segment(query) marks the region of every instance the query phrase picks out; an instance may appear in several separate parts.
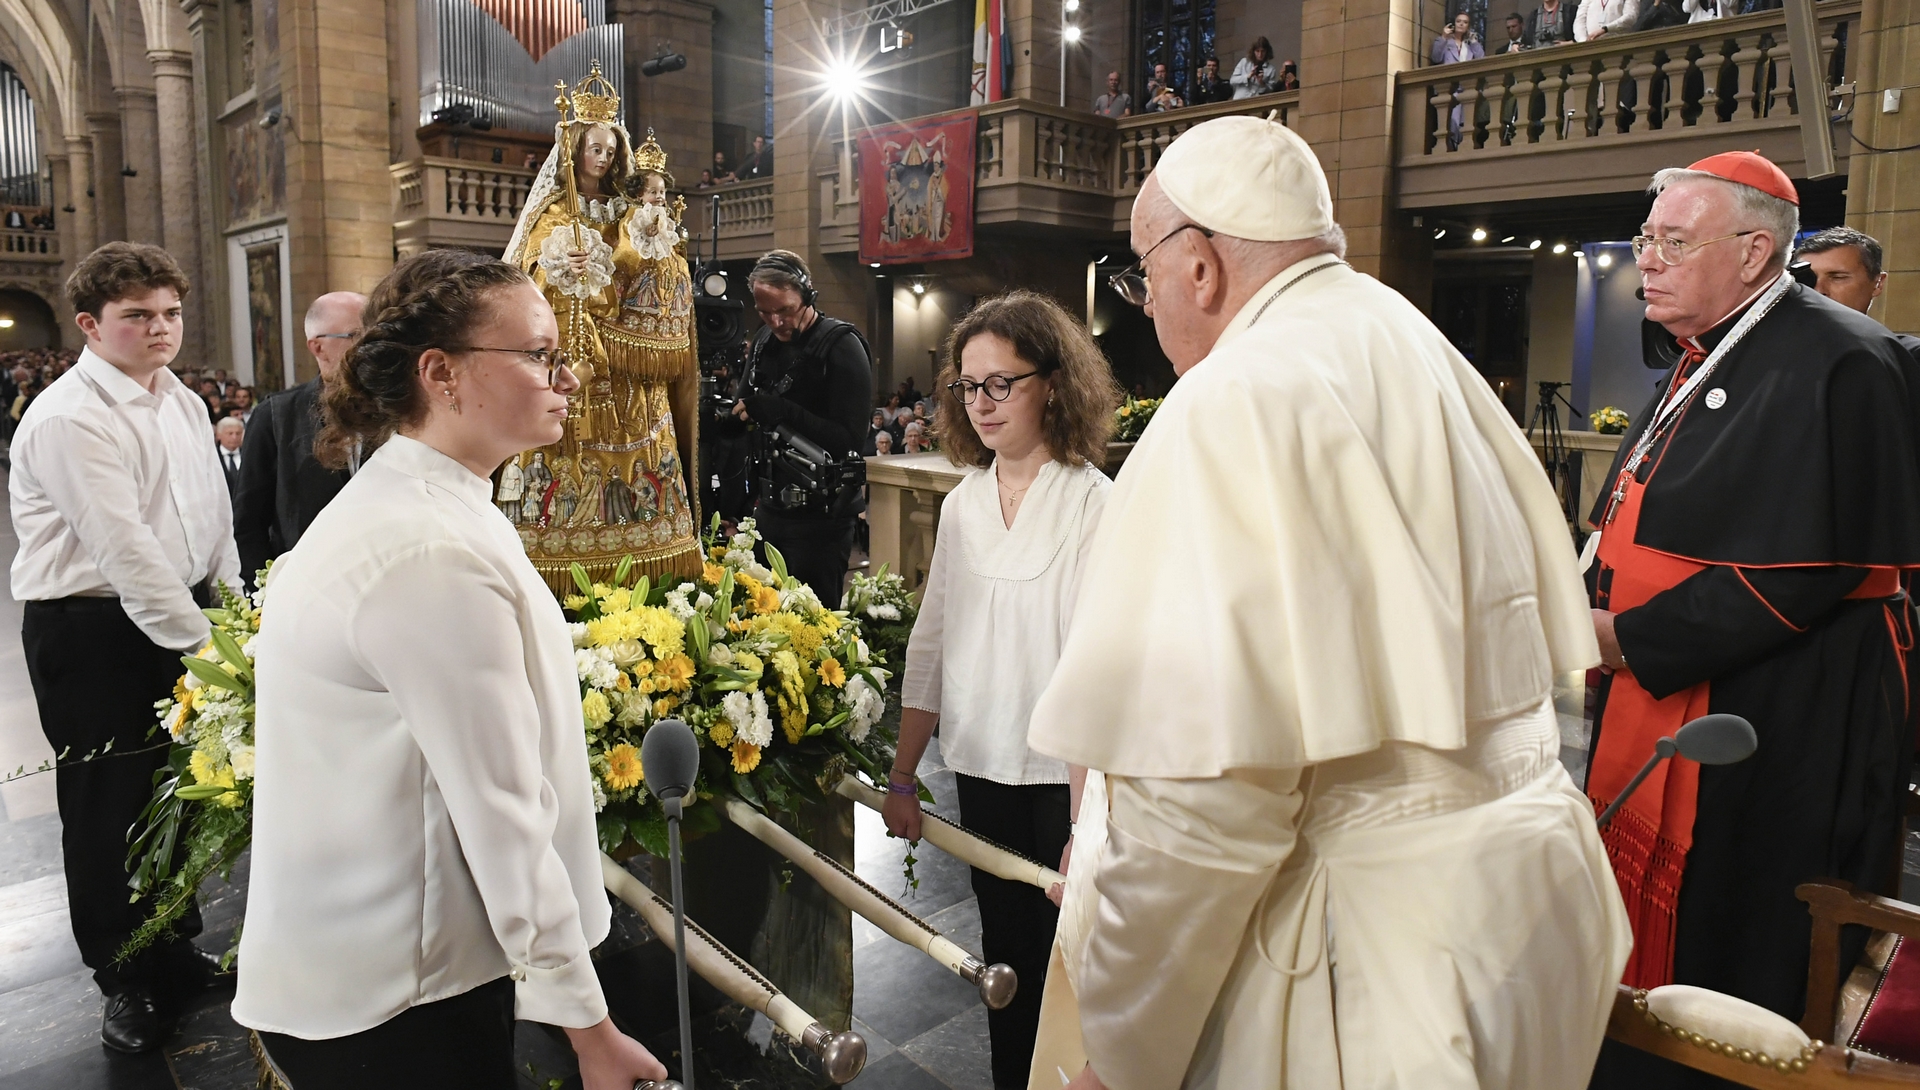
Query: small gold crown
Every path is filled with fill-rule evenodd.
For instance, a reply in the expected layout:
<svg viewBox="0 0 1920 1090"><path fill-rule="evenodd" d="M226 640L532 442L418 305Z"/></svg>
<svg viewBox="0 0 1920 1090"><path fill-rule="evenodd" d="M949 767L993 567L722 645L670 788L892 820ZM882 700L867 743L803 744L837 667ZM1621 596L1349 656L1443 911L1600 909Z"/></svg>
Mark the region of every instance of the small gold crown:
<svg viewBox="0 0 1920 1090"><path fill-rule="evenodd" d="M646 140L634 151L634 163L636 171L642 173L652 172L666 174L668 155L656 140L653 129L649 127Z"/></svg>
<svg viewBox="0 0 1920 1090"><path fill-rule="evenodd" d="M564 122L571 111L571 121L590 123L614 123L618 120L620 101L617 91L602 75L600 64L597 59L592 62L589 74L572 88L570 93L563 80L556 82L557 97L554 103Z"/></svg>

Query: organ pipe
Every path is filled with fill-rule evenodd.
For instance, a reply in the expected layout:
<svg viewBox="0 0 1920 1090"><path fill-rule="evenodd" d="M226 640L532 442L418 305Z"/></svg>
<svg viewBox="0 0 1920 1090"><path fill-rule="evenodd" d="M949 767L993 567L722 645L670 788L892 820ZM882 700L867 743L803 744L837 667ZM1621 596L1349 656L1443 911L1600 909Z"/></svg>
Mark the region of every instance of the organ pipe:
<svg viewBox="0 0 1920 1090"><path fill-rule="evenodd" d="M499 127L536 132L550 131L555 119L552 104L554 81L577 82L596 58L607 73L623 72L623 27L606 22L604 0L431 0L420 0L421 125L429 124L436 109L464 104Z"/></svg>

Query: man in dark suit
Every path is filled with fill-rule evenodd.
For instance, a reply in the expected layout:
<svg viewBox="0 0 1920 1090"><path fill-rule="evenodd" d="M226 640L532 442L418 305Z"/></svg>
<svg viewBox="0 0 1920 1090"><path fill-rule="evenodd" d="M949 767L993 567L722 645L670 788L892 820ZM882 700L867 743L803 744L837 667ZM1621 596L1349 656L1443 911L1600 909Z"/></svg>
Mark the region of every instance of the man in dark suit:
<svg viewBox="0 0 1920 1090"><path fill-rule="evenodd" d="M1220 74L1217 57L1209 56L1197 76L1190 104L1198 104L1229 101L1233 98L1232 83Z"/></svg>
<svg viewBox="0 0 1920 1090"><path fill-rule="evenodd" d="M251 582L264 564L292 548L320 511L345 485L350 473L327 469L314 458L313 444L320 425L320 396L323 383L338 368L361 329L365 297L353 292L334 292L316 298L305 318L306 343L320 370L320 376L262 401L252 414L241 453L234 534L244 576Z"/></svg>
<svg viewBox="0 0 1920 1090"><path fill-rule="evenodd" d="M243 460L242 447L246 430L245 423L239 417L232 416L221 419L215 426L215 435L222 471L230 498L237 513L239 485Z"/></svg>

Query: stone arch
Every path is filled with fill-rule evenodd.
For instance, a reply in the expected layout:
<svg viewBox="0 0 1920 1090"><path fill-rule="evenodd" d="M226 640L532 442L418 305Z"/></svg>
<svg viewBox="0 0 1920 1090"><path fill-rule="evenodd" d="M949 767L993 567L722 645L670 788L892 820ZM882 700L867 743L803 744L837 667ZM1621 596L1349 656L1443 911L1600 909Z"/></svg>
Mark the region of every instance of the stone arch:
<svg viewBox="0 0 1920 1090"><path fill-rule="evenodd" d="M61 347L64 339L60 314L40 290L0 278L0 321L11 321L13 325L0 329L0 352L26 348Z"/></svg>
<svg viewBox="0 0 1920 1090"><path fill-rule="evenodd" d="M47 347L59 347L78 344L82 337L72 323L72 312L66 301L57 268L33 268L7 267L7 263L0 263L0 313L5 310L4 301L7 293L30 296L40 304L51 319L51 336ZM6 338L0 338L0 349L38 346L6 344Z"/></svg>

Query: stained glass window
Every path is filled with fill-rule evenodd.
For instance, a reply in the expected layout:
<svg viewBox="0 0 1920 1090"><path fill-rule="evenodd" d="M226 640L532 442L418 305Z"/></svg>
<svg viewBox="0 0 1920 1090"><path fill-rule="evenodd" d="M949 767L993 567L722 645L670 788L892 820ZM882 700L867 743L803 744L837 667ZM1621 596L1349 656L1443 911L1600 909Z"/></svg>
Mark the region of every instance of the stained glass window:
<svg viewBox="0 0 1920 1090"><path fill-rule="evenodd" d="M1168 82L1182 99L1191 101L1191 92L1198 70L1215 48L1215 0L1142 0L1138 51L1142 68L1131 89L1137 103L1144 103L1147 97L1146 84L1152 79L1155 65L1165 64L1168 69ZM1222 64L1223 72L1232 70L1231 60Z"/></svg>

